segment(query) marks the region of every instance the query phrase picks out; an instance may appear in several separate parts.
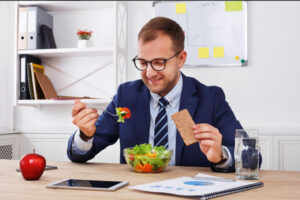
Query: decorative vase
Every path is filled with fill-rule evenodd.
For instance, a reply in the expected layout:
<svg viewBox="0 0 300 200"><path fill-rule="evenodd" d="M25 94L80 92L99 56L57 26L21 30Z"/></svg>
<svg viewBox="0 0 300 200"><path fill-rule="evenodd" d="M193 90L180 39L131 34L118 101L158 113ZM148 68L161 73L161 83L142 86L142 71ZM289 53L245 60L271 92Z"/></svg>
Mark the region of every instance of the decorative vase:
<svg viewBox="0 0 300 200"><path fill-rule="evenodd" d="M78 40L77 47L80 48L85 48L93 46L92 45L91 40Z"/></svg>

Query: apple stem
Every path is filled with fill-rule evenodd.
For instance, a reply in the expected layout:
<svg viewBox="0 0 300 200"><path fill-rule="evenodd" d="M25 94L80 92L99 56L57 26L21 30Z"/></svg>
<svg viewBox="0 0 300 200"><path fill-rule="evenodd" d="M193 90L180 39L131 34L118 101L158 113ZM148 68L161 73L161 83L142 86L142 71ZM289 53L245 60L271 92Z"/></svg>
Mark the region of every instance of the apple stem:
<svg viewBox="0 0 300 200"><path fill-rule="evenodd" d="M33 150L33 154L35 154L35 147Z"/></svg>

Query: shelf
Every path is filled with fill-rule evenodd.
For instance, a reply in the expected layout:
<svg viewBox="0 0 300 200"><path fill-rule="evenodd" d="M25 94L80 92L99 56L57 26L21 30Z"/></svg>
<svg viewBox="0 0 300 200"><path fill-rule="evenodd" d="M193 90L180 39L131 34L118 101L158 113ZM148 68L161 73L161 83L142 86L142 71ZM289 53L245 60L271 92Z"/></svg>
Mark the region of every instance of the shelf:
<svg viewBox="0 0 300 200"><path fill-rule="evenodd" d="M78 10L87 10L98 9L113 8L114 2L110 1L73 1L70 5L70 1L20 1L19 4L21 6L37 6L49 12L56 11Z"/></svg>
<svg viewBox="0 0 300 200"><path fill-rule="evenodd" d="M113 49L111 48L62 48L58 49L44 49L24 50L18 50L18 54L24 54L33 55L37 56L41 58L63 57L72 57L77 56L75 57L82 56L80 57L89 56L103 56L107 55L112 56L113 54Z"/></svg>
<svg viewBox="0 0 300 200"><path fill-rule="evenodd" d="M18 100L18 105L24 105L33 106L38 105L36 106L43 105L73 105L75 100ZM81 99L79 100L88 104L94 104L92 105L103 104L107 104L112 100L110 99L106 99L103 98L99 99Z"/></svg>
<svg viewBox="0 0 300 200"><path fill-rule="evenodd" d="M1 129L0 130L0 135L7 135L14 134L18 134L21 132L16 130Z"/></svg>

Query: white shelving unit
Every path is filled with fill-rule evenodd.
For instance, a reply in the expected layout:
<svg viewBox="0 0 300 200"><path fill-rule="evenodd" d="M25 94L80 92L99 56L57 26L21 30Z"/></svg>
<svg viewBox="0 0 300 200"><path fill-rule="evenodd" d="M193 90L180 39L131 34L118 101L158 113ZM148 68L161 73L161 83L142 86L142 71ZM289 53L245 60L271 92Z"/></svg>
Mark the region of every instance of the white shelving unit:
<svg viewBox="0 0 300 200"><path fill-rule="evenodd" d="M45 68L45 73L51 81L58 95L65 96L77 96L81 97L86 96L98 99L84 99L84 101L90 104L107 104L114 95L119 84L125 81L126 77L127 39L127 33L126 29L127 23L127 2L100 1L20 1L15 3L16 14L15 27L15 46L14 83L15 105L37 106L44 105L64 105L73 104L75 100L19 100L19 88L20 76L19 55L25 54L40 57ZM53 31L57 49L44 49L22 50L17 50L18 10L19 7L28 7L31 6L38 6L53 16ZM76 32L80 29L93 30L92 38L93 46L89 48L77 48L77 39Z"/></svg>

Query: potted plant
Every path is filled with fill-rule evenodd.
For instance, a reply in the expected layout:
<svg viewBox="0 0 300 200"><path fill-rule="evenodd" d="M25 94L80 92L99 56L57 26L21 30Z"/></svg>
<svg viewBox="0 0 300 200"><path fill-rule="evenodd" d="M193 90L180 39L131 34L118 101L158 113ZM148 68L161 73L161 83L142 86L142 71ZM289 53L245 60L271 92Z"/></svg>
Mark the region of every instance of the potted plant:
<svg viewBox="0 0 300 200"><path fill-rule="evenodd" d="M92 35L92 31L83 30L79 30L77 31L78 41L78 48L83 48L90 47L91 45L91 43L90 39Z"/></svg>

